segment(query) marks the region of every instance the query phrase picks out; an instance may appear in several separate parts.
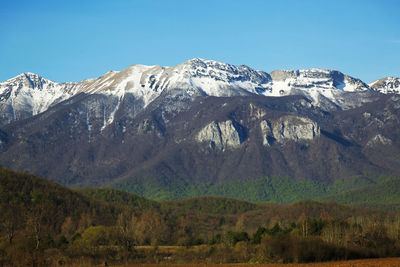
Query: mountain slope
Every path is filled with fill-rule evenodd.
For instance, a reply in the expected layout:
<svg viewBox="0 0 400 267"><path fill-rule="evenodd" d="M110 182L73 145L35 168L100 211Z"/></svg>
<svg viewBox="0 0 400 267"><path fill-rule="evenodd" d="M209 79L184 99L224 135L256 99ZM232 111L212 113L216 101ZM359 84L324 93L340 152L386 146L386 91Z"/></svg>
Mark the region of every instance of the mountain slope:
<svg viewBox="0 0 400 267"><path fill-rule="evenodd" d="M78 83L56 84L38 77L28 79L27 74L14 81L1 84L4 92L3 106L13 107L3 113L3 118L16 118L14 122L5 121L0 130L0 163L7 167L47 177L64 185L76 187L97 186L112 186L159 200L205 195L237 196L239 187L247 187L243 192L256 192L256 196L247 194L250 200L288 202L307 197L319 196L337 180L355 176L382 175L400 175L399 159L400 151L399 135L400 99L397 95L378 93L362 82L336 71L316 69L295 71L276 71L269 74L242 66L236 66L209 60L194 59L171 67L133 65L120 72L111 71L99 78L86 80ZM18 109L13 104L21 95L31 102L49 100L38 109L27 111L25 119L19 119L11 114ZM288 183L292 183L291 197L282 191ZM51 96L42 98L34 95L38 91ZM259 180L267 177L270 182L260 185ZM54 93L55 87L64 92L59 96ZM24 90L32 94L21 94Z"/></svg>
<svg viewBox="0 0 400 267"><path fill-rule="evenodd" d="M388 94L389 93L394 93L399 94L400 92L400 78L391 77L387 77L387 78L380 79L369 84L369 86L373 89L382 93Z"/></svg>
<svg viewBox="0 0 400 267"><path fill-rule="evenodd" d="M235 97L219 98L204 96L193 102L186 109L176 113L167 109L168 105L150 105L146 110L133 119L128 111L117 113L113 123L101 132L103 118L93 122L90 130L87 124L84 103L94 96L80 95L31 119L3 127L0 161L6 166L54 178L58 182L72 186L94 185L99 186L111 184L156 199L165 199L164 192L171 192L166 198L187 197L193 195L184 193L191 187L207 183L220 184L263 177L286 177L320 183L329 183L339 178L365 174L400 173L396 163L399 154L398 133L397 129L399 116L398 99L394 97L383 97L380 101L352 110L329 113L312 106L305 98L294 96L280 98L256 97ZM128 104L122 103L121 108L131 108ZM160 102L166 99L158 98Z"/></svg>
<svg viewBox="0 0 400 267"><path fill-rule="evenodd" d="M117 190L110 188L84 188L76 191L82 194L90 197L90 198L109 203L120 205L127 206L131 208L136 208L149 210L154 209L159 209L160 205L158 202L146 199L140 196L122 191Z"/></svg>
<svg viewBox="0 0 400 267"><path fill-rule="evenodd" d="M270 74L252 69L246 66L236 66L215 61L195 58L181 64L170 67L133 65L121 71L111 71L96 79L88 79L80 82L68 83L55 83L32 73L25 73L4 82L0 83L0 97L1 125L5 124L41 113L54 105L81 93L106 96L107 108L101 109L95 105L95 113L102 113L104 119L103 128L110 124L124 99L135 99L136 113L145 108L153 101L162 94L170 94L172 98L192 99L198 96L234 96L255 94L269 96L303 95L312 100L313 104L321 107L326 110L337 109L346 109L358 106L365 102L369 102L374 95L370 87L359 80L335 71L317 69L290 71L275 71ZM357 97L352 97L353 92L358 92Z"/></svg>
<svg viewBox="0 0 400 267"><path fill-rule="evenodd" d="M337 202L347 204L361 205L371 207L377 207L380 205L390 207L390 206L397 207L397 210L400 203L400 194L399 189L400 181L399 177L394 177L384 181L377 181L377 183L372 184L364 186L359 188L322 198L324 200L336 201Z"/></svg>
<svg viewBox="0 0 400 267"><path fill-rule="evenodd" d="M6 81L0 83L0 102L1 124L6 124L10 122L27 118L43 112L53 105L72 96L74 94L68 93L68 84L60 84L50 81L32 73L24 73Z"/></svg>
<svg viewBox="0 0 400 267"><path fill-rule="evenodd" d="M19 227L23 227L26 220L38 220L49 232L60 233L62 226L65 222L71 220L77 227L87 219L90 223L108 225L115 223L116 217L123 209L120 207L111 205L104 202L97 201L54 183L39 177L0 168L0 210L2 215L0 219L2 223L6 220L12 220L16 231Z"/></svg>

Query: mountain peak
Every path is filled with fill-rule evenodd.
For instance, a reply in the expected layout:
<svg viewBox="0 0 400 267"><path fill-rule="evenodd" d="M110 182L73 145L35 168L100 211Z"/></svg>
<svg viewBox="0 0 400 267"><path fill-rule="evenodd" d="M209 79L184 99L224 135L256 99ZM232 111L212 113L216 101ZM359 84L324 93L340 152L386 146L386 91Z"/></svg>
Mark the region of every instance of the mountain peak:
<svg viewBox="0 0 400 267"><path fill-rule="evenodd" d="M185 63L198 62L203 62L208 60L198 57L194 57L196 58L192 58L184 62L184 63L187 62Z"/></svg>
<svg viewBox="0 0 400 267"><path fill-rule="evenodd" d="M318 88L323 90L330 89L337 89L343 91L353 92L366 91L370 90L369 86L360 80L344 74L342 72L335 70L316 68L310 68L312 69L289 70L276 70L270 73L271 76L275 83L285 83L288 87L296 89L316 89Z"/></svg>
<svg viewBox="0 0 400 267"><path fill-rule="evenodd" d="M46 79L39 75L31 72L26 72L18 75L12 78L1 83L2 84L10 85L15 86L17 85L21 87L28 87L34 89L42 89L45 83L46 84L51 84L55 83L51 81L47 79Z"/></svg>
<svg viewBox="0 0 400 267"><path fill-rule="evenodd" d="M137 101L137 109L143 109L162 94L167 95L173 99L181 99L192 100L198 96L208 96L223 97L253 95L273 96L277 97L289 95L302 95L311 100L313 104L327 110L334 108L346 109L361 105L364 100L362 95L356 98L349 98L347 92L356 92L371 91L370 87L358 79L353 78L335 70L315 68L303 70L277 70L270 73L255 70L245 65L237 66L222 62L195 57L177 65L168 67L156 65L152 66L138 65L132 65L121 71L110 71L95 79L89 79L74 83L56 83L30 72L23 73L0 84L0 100L9 112L6 122L14 120L16 114L34 115L44 111L49 107L80 93L91 94L101 94L114 99L118 105L113 108L110 114L114 114L119 104L127 94L132 95ZM171 106L180 105L177 100L171 102Z"/></svg>
<svg viewBox="0 0 400 267"><path fill-rule="evenodd" d="M2 108L6 111L2 115L3 120L0 124L9 123L13 121L24 119L40 113L47 110L52 104L57 103L71 96L65 89L65 85L56 83L44 78L37 74L29 72L24 72L6 81L0 83L0 103Z"/></svg>
<svg viewBox="0 0 400 267"><path fill-rule="evenodd" d="M369 85L372 89L385 94L390 93L400 93L400 78L394 77L387 77L375 81L369 84Z"/></svg>
<svg viewBox="0 0 400 267"><path fill-rule="evenodd" d="M24 75L28 77L41 77L41 76L35 73L30 72L26 72L19 75Z"/></svg>
<svg viewBox="0 0 400 267"><path fill-rule="evenodd" d="M178 65L189 65L194 68L213 68L227 70L225 69L240 68L243 66L235 66L227 63L214 60L205 59L201 58L193 58L191 59L186 61Z"/></svg>
<svg viewBox="0 0 400 267"><path fill-rule="evenodd" d="M33 78L38 77L42 77L34 73L28 72L23 72L25 73L20 73L20 74L5 81L1 82L0 83L7 83L18 80Z"/></svg>

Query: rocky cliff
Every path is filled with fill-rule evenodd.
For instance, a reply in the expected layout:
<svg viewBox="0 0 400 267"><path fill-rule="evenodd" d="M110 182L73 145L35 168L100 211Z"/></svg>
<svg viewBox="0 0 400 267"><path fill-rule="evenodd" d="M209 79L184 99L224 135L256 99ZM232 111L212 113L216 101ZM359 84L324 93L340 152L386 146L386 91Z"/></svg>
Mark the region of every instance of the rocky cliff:
<svg viewBox="0 0 400 267"><path fill-rule="evenodd" d="M312 140L320 135L320 129L318 124L310 119L302 117L296 116L284 116L273 122L272 123L264 120L260 122L260 126L263 138L263 144L268 146L275 142L283 143L287 141L293 141Z"/></svg>
<svg viewBox="0 0 400 267"><path fill-rule="evenodd" d="M211 148L214 148L223 151L230 148L238 148L241 143L241 139L238 131L235 127L231 120L220 122L212 122L204 127L197 135L196 139L200 142L207 142Z"/></svg>

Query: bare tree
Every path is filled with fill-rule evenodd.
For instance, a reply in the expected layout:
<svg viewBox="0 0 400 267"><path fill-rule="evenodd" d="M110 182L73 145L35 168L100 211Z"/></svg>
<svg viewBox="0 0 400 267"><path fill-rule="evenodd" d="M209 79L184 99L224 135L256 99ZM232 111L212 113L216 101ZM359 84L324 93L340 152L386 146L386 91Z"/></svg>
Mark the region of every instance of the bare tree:
<svg viewBox="0 0 400 267"><path fill-rule="evenodd" d="M120 213L117 220L117 228L120 238L120 240L125 249L130 252L134 246L135 244L135 233L136 219L132 213L133 212L125 211L121 213Z"/></svg>
<svg viewBox="0 0 400 267"><path fill-rule="evenodd" d="M167 239L169 232L168 226L166 224L163 216L156 212L151 211L147 211L141 215L139 220L137 222L137 226L135 229L135 234L139 242L143 244L145 243L149 243L153 245L157 245L161 243Z"/></svg>
<svg viewBox="0 0 400 267"><path fill-rule="evenodd" d="M23 218L21 215L21 211L20 207L16 205L11 204L3 208L0 212L1 215L0 220L0 231L4 233L7 237L7 239L10 245L13 243L13 240L17 231L23 224Z"/></svg>
<svg viewBox="0 0 400 267"><path fill-rule="evenodd" d="M73 221L71 217L66 217L61 227L61 232L68 238L69 238L75 233L77 226Z"/></svg>
<svg viewBox="0 0 400 267"><path fill-rule="evenodd" d="M34 242L34 247L37 251L39 249L42 237L43 225L44 216L45 208L43 205L40 204L36 207L35 207L27 213L26 228L27 232L33 240Z"/></svg>

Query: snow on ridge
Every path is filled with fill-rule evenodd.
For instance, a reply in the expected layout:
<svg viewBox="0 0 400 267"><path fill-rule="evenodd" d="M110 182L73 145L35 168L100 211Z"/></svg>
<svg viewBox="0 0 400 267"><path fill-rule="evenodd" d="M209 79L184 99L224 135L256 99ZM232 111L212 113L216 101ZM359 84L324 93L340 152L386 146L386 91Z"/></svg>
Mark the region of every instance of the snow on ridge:
<svg viewBox="0 0 400 267"><path fill-rule="evenodd" d="M3 106L9 106L9 108L13 110L12 120L18 119L26 117L20 112L34 115L38 114L48 109L56 100L63 99L67 97L62 90L62 86L59 84L44 78L34 73L27 72L19 75L4 82L0 83L0 93L1 97L0 102Z"/></svg>
<svg viewBox="0 0 400 267"><path fill-rule="evenodd" d="M374 90L385 94L394 93L399 94L400 92L400 78L394 77L387 77L375 81L369 84L370 87Z"/></svg>
<svg viewBox="0 0 400 267"><path fill-rule="evenodd" d="M199 95L219 96L229 96L254 94L277 97L296 94L303 95L311 99L314 105L322 105L320 99L326 99L340 106L343 101L345 92L356 92L370 90L369 86L361 81L334 70L316 68L299 70L278 70L268 73L253 69L245 65L237 66L217 61L198 58L194 58L174 66L168 67L155 65L151 66L141 65L132 65L121 71L109 71L97 78L84 80L79 82L63 83L56 83L29 72L21 74L4 82L0 82L0 105L7 105L13 109L14 115L7 115L10 121L19 118L19 113L24 112L35 115L46 110L51 106L80 93L93 94L100 94L119 99L108 116L105 120L104 126L108 125L114 120L114 115L126 94L132 94L136 100L140 100L143 109L164 92L181 93L187 97L192 98Z"/></svg>

